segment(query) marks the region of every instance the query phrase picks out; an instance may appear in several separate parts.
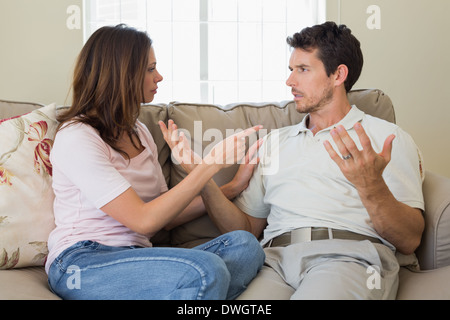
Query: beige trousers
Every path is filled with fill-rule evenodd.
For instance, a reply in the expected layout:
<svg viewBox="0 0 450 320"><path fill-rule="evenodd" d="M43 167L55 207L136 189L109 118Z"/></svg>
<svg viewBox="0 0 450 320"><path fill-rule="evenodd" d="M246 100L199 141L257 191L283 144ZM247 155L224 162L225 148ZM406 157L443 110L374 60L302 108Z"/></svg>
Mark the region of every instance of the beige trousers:
<svg viewBox="0 0 450 320"><path fill-rule="evenodd" d="M328 299L395 299L397 293L399 264L392 250L381 244L374 244L369 241L358 241L333 239L299 243L290 245L286 247L274 247L265 249L266 257L265 266L239 299Z"/></svg>

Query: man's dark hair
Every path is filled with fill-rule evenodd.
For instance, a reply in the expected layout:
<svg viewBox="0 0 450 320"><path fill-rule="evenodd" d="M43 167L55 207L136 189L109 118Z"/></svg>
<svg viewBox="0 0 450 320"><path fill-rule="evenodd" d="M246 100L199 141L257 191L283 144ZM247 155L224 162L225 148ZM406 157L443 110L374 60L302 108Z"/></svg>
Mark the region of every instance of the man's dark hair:
<svg viewBox="0 0 450 320"><path fill-rule="evenodd" d="M363 64L363 55L361 50L360 43L351 32L351 30L344 25L338 25L333 22L325 22L327 23L306 28L290 37L287 38L287 43L292 47L296 49L301 49L310 52L318 48L317 55L324 65L328 77L337 70L338 66L342 64L346 65L349 71L348 76L344 84L347 92L349 92L358 79L361 73Z"/></svg>

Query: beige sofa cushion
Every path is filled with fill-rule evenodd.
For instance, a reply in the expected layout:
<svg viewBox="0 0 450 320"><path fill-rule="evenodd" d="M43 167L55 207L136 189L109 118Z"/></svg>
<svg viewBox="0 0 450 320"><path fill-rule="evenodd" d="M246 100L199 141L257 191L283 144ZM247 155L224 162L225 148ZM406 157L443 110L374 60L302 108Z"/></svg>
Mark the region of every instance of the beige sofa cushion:
<svg viewBox="0 0 450 320"><path fill-rule="evenodd" d="M191 136L191 145L194 151L202 152L213 143L220 142L219 138L226 138L226 130L235 129L244 129L261 123L265 128L260 133L267 133L273 129L295 124L301 121L305 115L296 111L294 102L287 101L279 103L268 103L264 104L252 103L233 104L224 106L200 104L174 103L169 104L168 111L168 118L174 120L180 129L185 130ZM395 123L395 115L392 103L389 97L379 90L358 90L349 93L350 103L355 105L362 110L367 113ZM172 245L189 247L218 236L219 232L207 216L205 216L172 230ZM237 164L218 173L214 179L219 186L229 182L237 170ZM185 173L180 166L173 165L170 180L170 188L178 183L185 177ZM216 141L210 139L211 132L216 137Z"/></svg>
<svg viewBox="0 0 450 320"><path fill-rule="evenodd" d="M0 300L61 300L57 295L53 294L49 287L47 274L45 272L44 267L27 267L29 268L24 268L9 270L0 270Z"/></svg>
<svg viewBox="0 0 450 320"><path fill-rule="evenodd" d="M0 121L3 119L9 119L9 118L18 116L23 115L43 106L43 105L35 103L21 102L17 102L4 100L0 100Z"/></svg>
<svg viewBox="0 0 450 320"><path fill-rule="evenodd" d="M406 268L400 268L399 277L399 281L400 283L397 294L397 300L446 300L450 299L450 286L447 284L450 283L450 266L443 267L434 270L420 271L415 272L411 271Z"/></svg>

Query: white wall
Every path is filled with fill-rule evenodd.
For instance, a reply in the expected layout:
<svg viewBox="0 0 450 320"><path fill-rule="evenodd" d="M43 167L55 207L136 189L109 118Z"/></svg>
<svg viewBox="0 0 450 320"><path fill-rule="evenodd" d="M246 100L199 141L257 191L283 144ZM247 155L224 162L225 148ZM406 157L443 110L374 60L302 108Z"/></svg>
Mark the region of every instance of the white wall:
<svg viewBox="0 0 450 320"><path fill-rule="evenodd" d="M74 62L83 44L83 38L82 29L69 30L65 21L71 16L65 12L70 5L77 5L81 8L82 0L0 0L0 99L37 102L47 104L54 102L64 105L69 90Z"/></svg>
<svg viewBox="0 0 450 320"><path fill-rule="evenodd" d="M378 88L384 90L392 99L396 109L398 124L411 134L424 154L426 168L433 171L450 177L450 144L447 140L450 135L450 104L447 93L450 88L450 42L448 17L450 13L450 0L328 0L328 19L347 24L361 41L365 58L365 66L361 78L356 85L357 88ZM40 102L46 104L54 102L61 104L71 101L67 98L75 60L83 44L83 33L81 29L69 30L65 24L69 16L66 11L70 5L82 6L82 0L0 0L0 99ZM381 10L381 30L368 30L366 22L370 15L365 12L370 5L378 5Z"/></svg>
<svg viewBox="0 0 450 320"><path fill-rule="evenodd" d="M448 18L450 14L450 1L446 0L337 0L328 0L328 19L345 24L350 28L361 42L365 59L365 63L362 76L356 85L357 88L379 88L386 92L393 101L399 125L412 135L424 155L426 169L445 175L450 177L450 103L449 99L450 85L450 23ZM380 7L381 29L370 30L367 26L367 21L372 15L366 11L371 4Z"/></svg>

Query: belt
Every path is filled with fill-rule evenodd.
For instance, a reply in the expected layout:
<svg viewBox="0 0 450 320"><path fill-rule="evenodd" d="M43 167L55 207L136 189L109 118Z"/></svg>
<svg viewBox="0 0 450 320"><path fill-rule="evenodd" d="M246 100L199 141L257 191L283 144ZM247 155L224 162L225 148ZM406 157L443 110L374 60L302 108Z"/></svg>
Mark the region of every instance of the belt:
<svg viewBox="0 0 450 320"><path fill-rule="evenodd" d="M314 240L339 239L362 241L364 240L368 240L374 243L382 243L380 239L344 230L340 230L328 228L318 228L315 227L311 228L301 228L293 230L289 232L284 233L270 240L264 247L284 247L296 243L306 242Z"/></svg>

